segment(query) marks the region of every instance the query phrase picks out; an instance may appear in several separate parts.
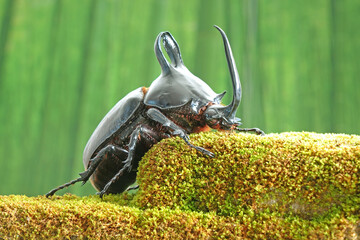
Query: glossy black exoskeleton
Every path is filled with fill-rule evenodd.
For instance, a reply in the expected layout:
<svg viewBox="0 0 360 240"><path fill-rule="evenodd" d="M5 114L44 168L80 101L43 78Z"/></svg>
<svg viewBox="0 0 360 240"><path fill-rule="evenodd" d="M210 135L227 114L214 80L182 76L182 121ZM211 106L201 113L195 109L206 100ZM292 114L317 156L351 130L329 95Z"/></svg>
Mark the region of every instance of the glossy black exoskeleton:
<svg viewBox="0 0 360 240"><path fill-rule="evenodd" d="M107 193L121 193L136 181L136 176L138 164L142 157L151 147L162 139L174 136L179 136L191 147L210 157L214 157L213 153L201 147L192 145L187 134L212 129L247 131L252 131L258 134L264 134L259 128L239 129L240 119L235 116L241 97L241 86L237 70L228 39L223 31L219 27L215 26L221 33L225 47L225 51L233 86L233 101L228 105L221 104L221 100L225 93L217 94L203 81L191 73L183 64L178 44L169 32L161 32L155 42L155 54L161 66L162 72L160 76L154 80L149 88L141 87L131 92L118 102L103 119L92 134L84 150L83 159L85 171L80 173L80 177L56 188L47 193L47 197L52 195L57 191L77 182L86 182L90 179L93 186L99 191L99 195L102 196ZM171 60L171 65L165 58L161 49L161 41L166 52Z"/></svg>

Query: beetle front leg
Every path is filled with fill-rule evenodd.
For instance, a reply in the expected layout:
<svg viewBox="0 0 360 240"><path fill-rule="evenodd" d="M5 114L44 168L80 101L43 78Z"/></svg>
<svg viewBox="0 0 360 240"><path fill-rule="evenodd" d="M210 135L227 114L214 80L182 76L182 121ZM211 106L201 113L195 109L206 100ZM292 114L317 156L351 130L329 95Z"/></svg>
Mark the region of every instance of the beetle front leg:
<svg viewBox="0 0 360 240"><path fill-rule="evenodd" d="M163 126L168 128L172 131L172 135L181 137L187 144L187 145L208 156L212 157L216 156L211 152L201 147L196 146L190 143L189 141L189 137L186 133L184 129L181 128L169 119L163 114L158 110L154 108L152 108L147 111L147 115L153 120L159 123Z"/></svg>
<svg viewBox="0 0 360 240"><path fill-rule="evenodd" d="M261 129L257 128L240 128L236 127L235 129L238 131L245 132L254 132L258 135L265 136L265 134Z"/></svg>
<svg viewBox="0 0 360 240"><path fill-rule="evenodd" d="M85 184L96 169L103 159L107 157L108 154L114 154L119 151L126 151L124 150L112 145L109 145L104 148L98 152L96 156L90 160L92 162L91 163L87 170L83 172L79 173L80 177L62 185L54 189L53 189L46 194L46 197L49 197L53 195L58 191L69 186L82 181L84 185Z"/></svg>

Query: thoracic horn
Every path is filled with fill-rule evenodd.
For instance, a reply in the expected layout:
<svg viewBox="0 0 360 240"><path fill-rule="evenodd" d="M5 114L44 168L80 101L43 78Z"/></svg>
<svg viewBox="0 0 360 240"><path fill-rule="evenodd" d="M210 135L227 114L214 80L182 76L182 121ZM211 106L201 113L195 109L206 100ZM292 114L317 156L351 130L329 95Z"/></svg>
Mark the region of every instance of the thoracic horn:
<svg viewBox="0 0 360 240"><path fill-rule="evenodd" d="M226 56L230 73L232 82L233 90L233 98L231 104L230 104L223 108L224 114L228 119L232 119L235 118L236 112L241 100L241 87L239 75L236 66L229 42L225 33L221 28L215 25L214 27L218 29L222 36L224 44Z"/></svg>
<svg viewBox="0 0 360 240"><path fill-rule="evenodd" d="M162 69L162 73L165 74L169 72L171 66L174 67L178 67L183 64L179 47L176 41L173 37L169 32L161 32L156 39L154 49L155 47L155 53L158 60L160 64ZM163 45L167 53L171 60L171 65L169 65L169 64L163 53L161 49L161 40L163 40Z"/></svg>

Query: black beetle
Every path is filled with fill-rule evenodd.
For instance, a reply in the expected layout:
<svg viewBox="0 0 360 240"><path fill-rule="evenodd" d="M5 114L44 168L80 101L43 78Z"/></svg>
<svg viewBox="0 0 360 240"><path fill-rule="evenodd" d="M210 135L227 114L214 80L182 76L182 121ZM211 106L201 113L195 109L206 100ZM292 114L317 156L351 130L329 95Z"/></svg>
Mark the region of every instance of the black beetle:
<svg viewBox="0 0 360 240"><path fill-rule="evenodd" d="M227 130L250 131L263 135L263 131L257 128L239 129L240 121L235 115L241 99L241 86L236 66L228 40L223 30L216 26L222 36L233 88L233 100L227 107L220 102L225 93L217 94L204 82L189 71L183 64L178 44L169 32L162 32L157 36L154 47L156 56L161 66L162 74L153 82L149 88L141 87L131 92L118 102L103 119L92 134L84 150L83 160L85 171L80 173L80 177L56 188L47 193L47 197L51 196L57 191L77 182L86 183L89 179L94 187L98 190L101 197L108 193L121 193L136 181L136 175L139 161L150 148L162 139L174 136L179 136L191 147L210 157L214 157L213 153L201 147L192 145L189 141L188 134L213 129ZM171 61L171 65L165 58L161 49L161 39L164 47Z"/></svg>

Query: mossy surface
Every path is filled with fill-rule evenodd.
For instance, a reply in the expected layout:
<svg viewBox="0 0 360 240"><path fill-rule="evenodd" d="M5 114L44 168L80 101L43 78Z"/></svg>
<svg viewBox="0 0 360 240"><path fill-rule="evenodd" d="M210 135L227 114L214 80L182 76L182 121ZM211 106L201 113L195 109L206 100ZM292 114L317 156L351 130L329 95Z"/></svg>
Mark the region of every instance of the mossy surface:
<svg viewBox="0 0 360 240"><path fill-rule="evenodd" d="M38 197L14 196L0 196L0 238L16 238L20 237L27 239L61 238L82 239L102 239L106 238L121 239L156 239L160 238L173 239L184 239L188 238L199 239L210 237L233 237L241 235L241 224L236 224L236 219L217 216L213 213L206 214L176 210L172 210L168 208L159 208L143 210L133 207L123 206L124 201L123 196L107 196L103 201L97 196L79 197L72 195L66 195L49 199L42 196Z"/></svg>
<svg viewBox="0 0 360 240"><path fill-rule="evenodd" d="M139 166L138 179L141 189L134 195L129 193L105 196L103 201L98 196L78 197L72 195L56 196L50 199L43 197L9 196L0 196L0 238L51 238L55 237L99 239L103 237L125 239L154 239L158 238L173 239L234 239L238 238L257 239L355 239L360 236L360 136L332 134L296 133L271 134L264 136L226 132L208 132L191 135L191 142L195 145L204 147L216 154L216 158L210 158L189 148L180 138L165 139L155 146L145 155Z"/></svg>
<svg viewBox="0 0 360 240"><path fill-rule="evenodd" d="M139 167L138 180L141 186L140 192L136 198L139 207L153 207L157 206L178 207L182 209L206 212L215 211L218 215L235 217L247 210L258 212L268 210L297 215L309 219L320 217L325 215L334 208L342 207L347 212L351 214L360 209L344 208L347 204L354 205L358 204L360 189L360 137L356 136L329 134L301 133L293 133L271 134L263 137L254 135L227 132L217 133L208 132L192 136L192 143L199 146L203 146L216 154L215 158L206 157L194 149L189 150L188 146L179 138L168 139L160 143L146 154Z"/></svg>

